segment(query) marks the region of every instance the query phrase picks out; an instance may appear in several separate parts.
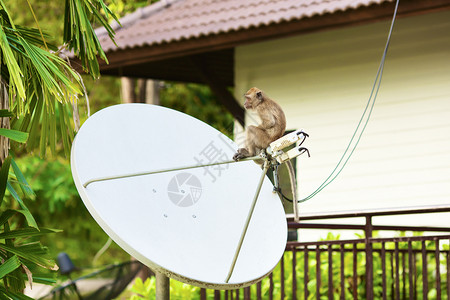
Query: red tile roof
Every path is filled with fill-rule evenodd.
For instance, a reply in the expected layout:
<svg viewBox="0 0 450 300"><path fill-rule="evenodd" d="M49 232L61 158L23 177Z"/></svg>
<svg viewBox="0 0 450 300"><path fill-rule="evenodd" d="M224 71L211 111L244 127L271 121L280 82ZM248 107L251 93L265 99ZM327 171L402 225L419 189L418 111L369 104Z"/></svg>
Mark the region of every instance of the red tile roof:
<svg viewBox="0 0 450 300"><path fill-rule="evenodd" d="M365 7L391 1L393 0L166 0L162 0L154 4L141 9L121 19L122 29L115 23L117 45L122 49L144 46L149 46L209 36L267 26L284 22L295 21L307 18ZM103 29L98 29L97 34L105 51L113 51L117 49Z"/></svg>

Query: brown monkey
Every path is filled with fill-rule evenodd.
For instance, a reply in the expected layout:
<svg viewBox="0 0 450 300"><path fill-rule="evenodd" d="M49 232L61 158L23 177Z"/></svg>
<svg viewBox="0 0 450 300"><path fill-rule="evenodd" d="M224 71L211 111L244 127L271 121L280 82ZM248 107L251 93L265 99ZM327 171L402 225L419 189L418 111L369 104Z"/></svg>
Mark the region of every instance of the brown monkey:
<svg viewBox="0 0 450 300"><path fill-rule="evenodd" d="M285 131L286 125L286 119L283 111L278 104L267 96L264 92L254 86L244 95L245 99L244 107L248 110L255 110L259 116L262 122L257 126L248 126L246 132L246 148L240 148L232 158L237 161L243 158L254 156L260 153L261 149L266 149L270 143L282 137Z"/></svg>

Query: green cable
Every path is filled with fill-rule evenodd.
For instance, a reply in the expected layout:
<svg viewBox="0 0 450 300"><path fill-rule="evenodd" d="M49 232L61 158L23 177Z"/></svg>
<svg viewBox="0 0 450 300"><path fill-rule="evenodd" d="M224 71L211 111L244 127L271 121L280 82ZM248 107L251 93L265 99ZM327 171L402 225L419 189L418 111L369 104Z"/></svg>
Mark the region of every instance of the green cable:
<svg viewBox="0 0 450 300"><path fill-rule="evenodd" d="M358 145L367 125L374 107L375 101L377 97L381 83L381 79L383 74L384 66L385 61L396 17L398 8L399 0L397 0L387 40L383 54L369 98L363 113L346 149L340 159L338 163L334 169L331 173L319 187L312 193L308 196L298 201L298 203L304 202L310 199L316 195L332 182L336 179L346 165ZM369 112L365 121L365 123L360 132L355 144L352 149L350 153L336 174L334 174L338 168L341 164L349 149L362 123L367 112L369 105L370 107Z"/></svg>

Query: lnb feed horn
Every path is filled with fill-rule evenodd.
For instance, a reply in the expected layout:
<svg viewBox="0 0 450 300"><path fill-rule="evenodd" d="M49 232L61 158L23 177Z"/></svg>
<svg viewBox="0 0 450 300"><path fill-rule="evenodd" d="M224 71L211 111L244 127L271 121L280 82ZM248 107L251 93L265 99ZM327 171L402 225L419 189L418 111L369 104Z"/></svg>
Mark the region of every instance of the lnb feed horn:
<svg viewBox="0 0 450 300"><path fill-rule="evenodd" d="M306 148L302 147L296 147L286 152L281 152L281 154L275 157L277 161L277 162L281 164L298 156L306 152L308 153L308 157L309 156L309 152Z"/></svg>
<svg viewBox="0 0 450 300"><path fill-rule="evenodd" d="M270 144L269 146L271 149L272 153L275 153L293 144L302 139L305 139L308 135L301 129L292 132L278 139Z"/></svg>

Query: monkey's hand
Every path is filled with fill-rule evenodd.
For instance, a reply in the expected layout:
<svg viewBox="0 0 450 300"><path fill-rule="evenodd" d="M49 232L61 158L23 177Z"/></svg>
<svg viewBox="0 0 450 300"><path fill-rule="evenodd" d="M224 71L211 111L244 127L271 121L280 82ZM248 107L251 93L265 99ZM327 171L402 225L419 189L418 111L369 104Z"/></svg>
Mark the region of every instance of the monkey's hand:
<svg viewBox="0 0 450 300"><path fill-rule="evenodd" d="M243 158L245 158L245 157L242 153L236 152L233 157L233 160L237 162L238 161Z"/></svg>
<svg viewBox="0 0 450 300"><path fill-rule="evenodd" d="M250 156L248 150L245 148L239 148L237 152L234 154L233 159L235 161L239 161L239 160Z"/></svg>

